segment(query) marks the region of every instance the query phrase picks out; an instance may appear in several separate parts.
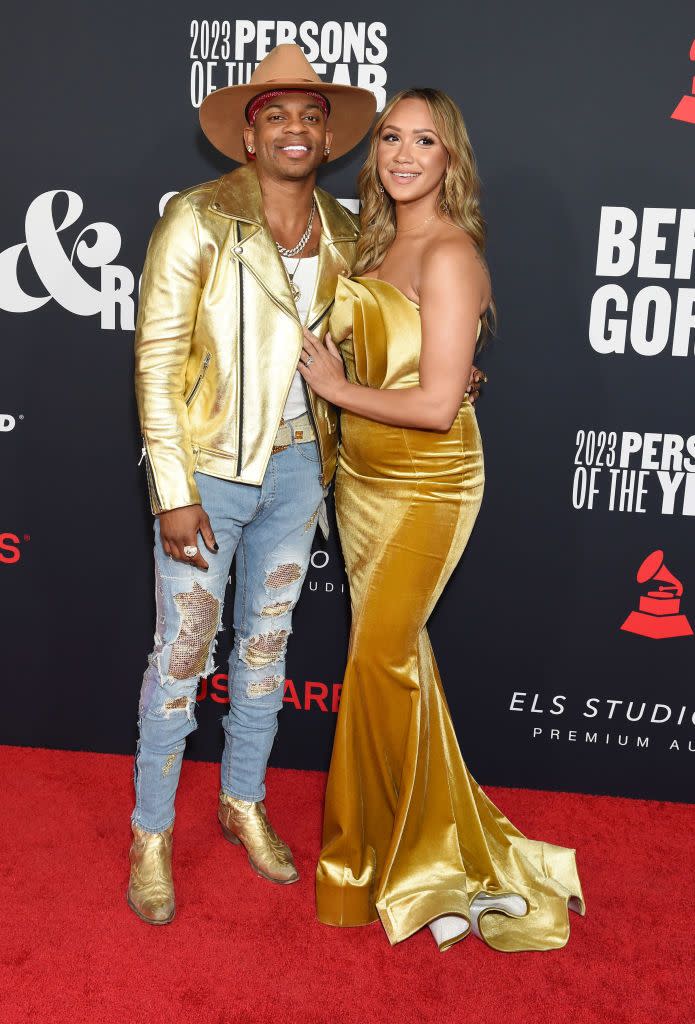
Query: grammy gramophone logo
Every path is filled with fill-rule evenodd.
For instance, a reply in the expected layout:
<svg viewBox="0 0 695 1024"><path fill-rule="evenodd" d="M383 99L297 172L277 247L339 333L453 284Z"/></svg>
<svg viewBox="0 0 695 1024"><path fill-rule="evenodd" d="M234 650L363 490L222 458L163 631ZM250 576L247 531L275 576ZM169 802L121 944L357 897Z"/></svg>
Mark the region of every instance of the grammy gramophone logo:
<svg viewBox="0 0 695 1024"><path fill-rule="evenodd" d="M644 559L637 572L636 578L638 583L648 585L649 589L640 597L638 610L632 611L622 625L620 629L648 638L661 639L693 635L693 631L687 618L679 609L684 585L665 567L663 550L655 550Z"/></svg>
<svg viewBox="0 0 695 1024"><path fill-rule="evenodd" d="M693 78L692 85L692 95L684 95L671 115L671 118L693 124L695 124L695 78ZM695 40L693 40L690 51L690 57L691 61L695 61Z"/></svg>

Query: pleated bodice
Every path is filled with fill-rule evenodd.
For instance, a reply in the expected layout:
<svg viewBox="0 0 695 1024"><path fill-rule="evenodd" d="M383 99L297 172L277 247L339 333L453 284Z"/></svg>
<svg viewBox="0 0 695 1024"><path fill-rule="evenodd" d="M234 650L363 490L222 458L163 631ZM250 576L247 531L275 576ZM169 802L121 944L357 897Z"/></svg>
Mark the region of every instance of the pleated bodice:
<svg viewBox="0 0 695 1024"><path fill-rule="evenodd" d="M418 372L421 343L421 329L418 305L390 283L376 279L359 278L339 278L329 329L334 342L340 346L350 381L374 388L392 388L414 386L420 381Z"/></svg>

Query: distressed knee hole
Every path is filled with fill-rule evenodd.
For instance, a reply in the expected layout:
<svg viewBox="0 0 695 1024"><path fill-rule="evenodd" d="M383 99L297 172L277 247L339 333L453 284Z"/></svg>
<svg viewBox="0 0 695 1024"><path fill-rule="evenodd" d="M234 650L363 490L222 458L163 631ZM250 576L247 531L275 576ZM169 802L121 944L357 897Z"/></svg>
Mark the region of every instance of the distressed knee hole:
<svg viewBox="0 0 695 1024"><path fill-rule="evenodd" d="M293 601L286 601L284 602L277 602L264 606L261 611L261 616L271 617L283 615L293 607Z"/></svg>
<svg viewBox="0 0 695 1024"><path fill-rule="evenodd" d="M255 669L264 667L280 660L284 654L289 634L288 630L281 629L250 637L242 646L240 657L248 667Z"/></svg>
<svg viewBox="0 0 695 1024"><path fill-rule="evenodd" d="M190 679L203 673L207 659L209 649L217 631L220 606L220 602L211 594L195 581L191 592L176 594L174 599L181 617L181 623L178 635L172 646L169 668L169 675L176 679Z"/></svg>
<svg viewBox="0 0 695 1024"><path fill-rule="evenodd" d="M167 757L162 768L161 772L162 776L167 776L170 772L176 761L177 757L177 753L170 753Z"/></svg>
<svg viewBox="0 0 695 1024"><path fill-rule="evenodd" d="M279 566L266 574L266 587L272 589L283 588L295 582L301 578L302 572L301 566L296 563L287 563Z"/></svg>
<svg viewBox="0 0 695 1024"><path fill-rule="evenodd" d="M269 694L277 690L284 682L284 677L280 674L266 676L262 680L250 682L247 688L247 696L250 698L258 698Z"/></svg>

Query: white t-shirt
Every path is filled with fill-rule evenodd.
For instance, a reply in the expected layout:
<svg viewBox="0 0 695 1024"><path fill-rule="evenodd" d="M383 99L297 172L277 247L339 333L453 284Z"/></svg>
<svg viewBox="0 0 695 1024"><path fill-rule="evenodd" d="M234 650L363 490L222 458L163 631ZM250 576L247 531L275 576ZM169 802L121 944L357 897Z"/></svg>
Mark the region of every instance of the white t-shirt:
<svg viewBox="0 0 695 1024"><path fill-rule="evenodd" d="M288 274L293 274L293 282L300 290L300 294L295 303L300 321L305 324L308 316L316 285L318 270L318 256L299 259L282 256ZM294 375L283 414L284 421L296 418L307 411L307 407L301 374L297 370Z"/></svg>

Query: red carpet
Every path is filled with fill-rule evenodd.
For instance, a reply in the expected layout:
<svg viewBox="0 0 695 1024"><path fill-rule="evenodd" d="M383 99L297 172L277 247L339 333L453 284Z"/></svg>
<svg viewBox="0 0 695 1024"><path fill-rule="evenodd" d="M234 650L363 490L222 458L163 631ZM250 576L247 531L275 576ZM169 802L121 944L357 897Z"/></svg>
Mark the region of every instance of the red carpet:
<svg viewBox="0 0 695 1024"><path fill-rule="evenodd" d="M633 800L490 788L488 792L520 829L532 836L576 848L588 910L586 918L571 914L572 934L565 949L548 953L500 954L471 936L442 955L426 930L392 950L379 924L352 930L327 929L314 920L313 869L318 852L323 774L270 770L268 806L272 820L294 849L302 879L296 886L270 886L250 871L243 852L222 840L215 821L217 766L185 763L179 795L174 857L179 910L171 926L155 929L138 921L125 905L132 762L126 757L0 747L2 835L0 839L0 1022L54 1024L194 1021L198 1024L399 1024L488 1022L492 1024L614 1024L690 1024L695 1018L693 917L695 806Z"/></svg>

